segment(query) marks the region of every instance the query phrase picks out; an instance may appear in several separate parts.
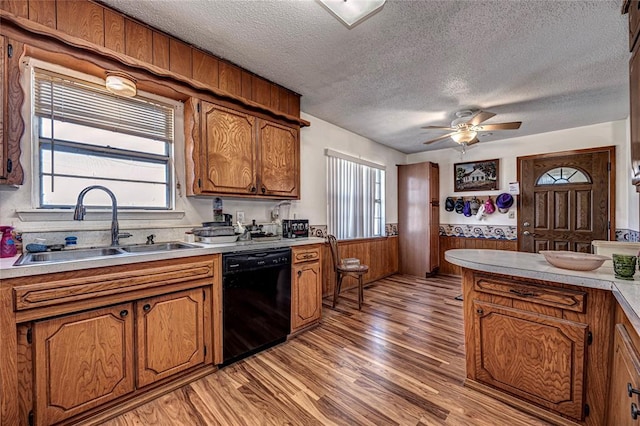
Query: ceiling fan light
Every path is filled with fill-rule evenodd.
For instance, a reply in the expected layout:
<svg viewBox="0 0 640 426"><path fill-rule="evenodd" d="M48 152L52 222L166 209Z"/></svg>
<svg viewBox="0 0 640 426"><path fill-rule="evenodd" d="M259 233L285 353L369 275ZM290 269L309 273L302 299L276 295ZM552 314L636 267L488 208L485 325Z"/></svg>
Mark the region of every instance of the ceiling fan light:
<svg viewBox="0 0 640 426"><path fill-rule="evenodd" d="M113 72L111 71L107 73L105 83L106 89L112 93L122 96L129 97L134 97L137 93L136 81L131 77L126 74L119 72Z"/></svg>
<svg viewBox="0 0 640 426"><path fill-rule="evenodd" d="M451 135L451 137L455 142L459 144L468 143L475 139L477 135L477 132L472 130L463 130L465 131L460 131L455 133Z"/></svg>
<svg viewBox="0 0 640 426"><path fill-rule="evenodd" d="M343 22L346 27L350 29L374 14L381 10L386 0L316 0L338 19Z"/></svg>

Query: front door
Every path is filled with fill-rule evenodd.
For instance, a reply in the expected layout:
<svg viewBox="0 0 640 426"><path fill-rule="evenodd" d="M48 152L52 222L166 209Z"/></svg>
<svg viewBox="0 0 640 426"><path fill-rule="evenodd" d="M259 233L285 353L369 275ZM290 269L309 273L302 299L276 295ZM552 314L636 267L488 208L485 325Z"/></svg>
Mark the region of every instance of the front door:
<svg viewBox="0 0 640 426"><path fill-rule="evenodd" d="M599 148L521 157L518 157L518 178L521 186L520 190L518 219L518 251L537 252L541 250L560 250L590 253L592 240L608 240L613 237L614 223L614 209L612 199L615 173L613 169L615 154L615 147Z"/></svg>

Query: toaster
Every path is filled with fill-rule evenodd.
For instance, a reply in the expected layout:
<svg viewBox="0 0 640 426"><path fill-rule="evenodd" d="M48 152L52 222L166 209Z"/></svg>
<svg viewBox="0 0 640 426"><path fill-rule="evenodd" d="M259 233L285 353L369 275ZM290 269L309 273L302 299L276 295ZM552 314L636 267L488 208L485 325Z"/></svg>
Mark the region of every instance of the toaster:
<svg viewBox="0 0 640 426"><path fill-rule="evenodd" d="M282 219L282 233L283 238L303 238L309 236L309 221L305 219Z"/></svg>

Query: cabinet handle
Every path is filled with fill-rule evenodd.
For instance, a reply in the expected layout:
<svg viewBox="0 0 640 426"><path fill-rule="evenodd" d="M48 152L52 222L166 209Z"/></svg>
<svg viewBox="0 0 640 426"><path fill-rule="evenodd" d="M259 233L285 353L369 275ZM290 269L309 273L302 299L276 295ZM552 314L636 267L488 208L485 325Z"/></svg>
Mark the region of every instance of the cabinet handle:
<svg viewBox="0 0 640 426"><path fill-rule="evenodd" d="M476 310L477 314L482 315L484 313L483 310L484 309L478 309Z"/></svg>
<svg viewBox="0 0 640 426"><path fill-rule="evenodd" d="M120 312L120 316L123 318L127 316L128 314L128 310L121 310Z"/></svg>
<svg viewBox="0 0 640 426"><path fill-rule="evenodd" d="M146 312L148 312L151 308L150 304L146 304L143 306L143 310Z"/></svg>
<svg viewBox="0 0 640 426"><path fill-rule="evenodd" d="M633 388L632 384L628 382L627 387L628 396L631 397L634 395L632 394L636 394L640 395L640 390Z"/></svg>
<svg viewBox="0 0 640 426"><path fill-rule="evenodd" d="M640 414L640 411L635 403L631 403L631 415L632 419L636 420L638 418L638 414Z"/></svg>
<svg viewBox="0 0 640 426"><path fill-rule="evenodd" d="M252 186L250 190L250 192L255 193L257 190L258 189L254 186Z"/></svg>
<svg viewBox="0 0 640 426"><path fill-rule="evenodd" d="M297 275L299 278L302 274L302 271L300 270L297 271Z"/></svg>
<svg viewBox="0 0 640 426"><path fill-rule="evenodd" d="M262 185L261 191L264 195L266 192L266 188L263 186Z"/></svg>
<svg viewBox="0 0 640 426"><path fill-rule="evenodd" d="M523 291L515 289L510 289L509 291L519 296L526 297L534 296L538 296L536 293L527 291Z"/></svg>

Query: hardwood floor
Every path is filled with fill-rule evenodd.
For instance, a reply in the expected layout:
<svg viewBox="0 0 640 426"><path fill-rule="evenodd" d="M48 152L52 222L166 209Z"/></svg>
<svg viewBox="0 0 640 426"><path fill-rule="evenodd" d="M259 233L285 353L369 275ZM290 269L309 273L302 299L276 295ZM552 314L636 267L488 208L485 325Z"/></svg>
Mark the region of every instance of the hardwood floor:
<svg viewBox="0 0 640 426"><path fill-rule="evenodd" d="M480 425L492 426L543 425L549 424L463 386L465 374L462 314L462 302L453 299L460 293L460 277L447 276L425 279L397 275L375 282L365 289L365 302L361 311L357 311L357 292L353 290L342 293L335 310L329 309L329 299L325 300L322 324L276 347L222 369L215 373L107 422L107 426L152 425Z"/></svg>

